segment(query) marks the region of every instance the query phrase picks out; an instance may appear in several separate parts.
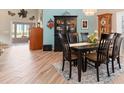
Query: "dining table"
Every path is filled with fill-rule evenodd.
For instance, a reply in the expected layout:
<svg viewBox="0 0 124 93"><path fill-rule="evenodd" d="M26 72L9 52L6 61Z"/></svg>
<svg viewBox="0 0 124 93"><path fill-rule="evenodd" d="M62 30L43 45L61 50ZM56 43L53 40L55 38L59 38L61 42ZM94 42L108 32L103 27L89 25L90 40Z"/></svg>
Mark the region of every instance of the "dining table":
<svg viewBox="0 0 124 93"><path fill-rule="evenodd" d="M85 63L84 61L86 61L82 58L85 57L85 53L92 51L97 50L98 46L98 44L96 43L82 42L78 43L73 43L69 44L69 45L71 49L72 50L77 52L78 56L77 66L78 70L78 82L82 81L81 80L81 71L86 72L85 66L84 62Z"/></svg>

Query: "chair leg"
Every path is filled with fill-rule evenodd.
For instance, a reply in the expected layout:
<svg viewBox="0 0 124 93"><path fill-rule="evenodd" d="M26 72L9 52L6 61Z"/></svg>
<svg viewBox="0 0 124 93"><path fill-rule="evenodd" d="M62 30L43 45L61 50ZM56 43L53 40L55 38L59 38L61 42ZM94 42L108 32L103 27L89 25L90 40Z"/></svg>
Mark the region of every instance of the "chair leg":
<svg viewBox="0 0 124 93"><path fill-rule="evenodd" d="M114 73L115 72L114 69L114 59L112 57L112 72Z"/></svg>
<svg viewBox="0 0 124 93"><path fill-rule="evenodd" d="M97 80L99 83L99 68L97 64L96 68L97 72Z"/></svg>
<svg viewBox="0 0 124 93"><path fill-rule="evenodd" d="M76 65L75 60L73 63L75 67Z"/></svg>
<svg viewBox="0 0 124 93"><path fill-rule="evenodd" d="M83 65L85 65L84 69L86 70L84 70L86 73L87 67L87 59L85 57L85 64Z"/></svg>
<svg viewBox="0 0 124 93"><path fill-rule="evenodd" d="M63 56L63 60L62 71L64 71L65 60Z"/></svg>
<svg viewBox="0 0 124 93"><path fill-rule="evenodd" d="M120 61L120 57L117 57L117 61L119 65L120 70L121 68Z"/></svg>
<svg viewBox="0 0 124 93"><path fill-rule="evenodd" d="M72 62L74 63L74 66L77 66L77 61Z"/></svg>
<svg viewBox="0 0 124 93"><path fill-rule="evenodd" d="M77 66L77 61L75 61L75 65Z"/></svg>
<svg viewBox="0 0 124 93"><path fill-rule="evenodd" d="M70 64L70 68L69 79L71 79L71 78L72 66L71 61Z"/></svg>
<svg viewBox="0 0 124 93"><path fill-rule="evenodd" d="M108 61L107 63L106 61L107 71L108 76L110 76L109 70Z"/></svg>

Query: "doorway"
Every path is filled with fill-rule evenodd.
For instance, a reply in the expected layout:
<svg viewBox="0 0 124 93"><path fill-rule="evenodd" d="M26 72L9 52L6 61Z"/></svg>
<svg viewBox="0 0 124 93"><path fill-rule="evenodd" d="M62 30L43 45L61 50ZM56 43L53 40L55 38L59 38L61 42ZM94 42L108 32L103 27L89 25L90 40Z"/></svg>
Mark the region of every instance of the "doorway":
<svg viewBox="0 0 124 93"><path fill-rule="evenodd" d="M13 22L12 25L12 37L11 35L12 39L12 43L28 43L29 37L29 32L32 27L34 24L35 23L31 23L17 22Z"/></svg>

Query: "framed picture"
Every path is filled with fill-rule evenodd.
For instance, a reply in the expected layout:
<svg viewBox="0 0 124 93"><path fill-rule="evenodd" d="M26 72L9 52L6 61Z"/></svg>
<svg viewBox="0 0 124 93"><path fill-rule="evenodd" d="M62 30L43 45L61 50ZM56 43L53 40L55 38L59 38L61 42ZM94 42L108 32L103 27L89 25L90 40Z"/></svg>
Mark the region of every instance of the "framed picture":
<svg viewBox="0 0 124 93"><path fill-rule="evenodd" d="M88 20L82 20L82 29L88 29Z"/></svg>

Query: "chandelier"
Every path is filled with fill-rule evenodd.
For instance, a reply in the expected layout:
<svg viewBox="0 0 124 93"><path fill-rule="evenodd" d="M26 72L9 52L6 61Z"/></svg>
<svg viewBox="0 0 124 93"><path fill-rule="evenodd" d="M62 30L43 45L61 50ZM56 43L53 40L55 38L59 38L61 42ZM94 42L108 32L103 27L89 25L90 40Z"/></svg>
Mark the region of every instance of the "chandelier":
<svg viewBox="0 0 124 93"><path fill-rule="evenodd" d="M96 9L83 9L83 11L86 16L90 16L94 15L97 11Z"/></svg>

